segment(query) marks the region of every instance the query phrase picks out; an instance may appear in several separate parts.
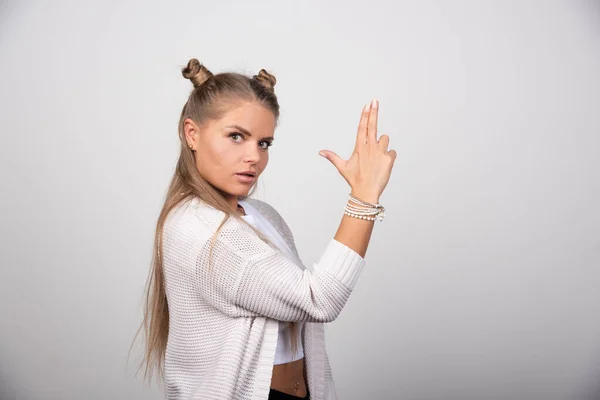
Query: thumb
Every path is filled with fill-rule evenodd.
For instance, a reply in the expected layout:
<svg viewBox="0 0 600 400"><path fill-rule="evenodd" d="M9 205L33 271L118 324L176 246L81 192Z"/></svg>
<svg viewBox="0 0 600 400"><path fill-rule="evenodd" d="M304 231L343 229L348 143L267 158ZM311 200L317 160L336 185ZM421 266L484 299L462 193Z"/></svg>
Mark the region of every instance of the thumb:
<svg viewBox="0 0 600 400"><path fill-rule="evenodd" d="M329 160L338 170L339 171L342 165L343 160L335 153L331 151L327 150L321 150L318 154Z"/></svg>

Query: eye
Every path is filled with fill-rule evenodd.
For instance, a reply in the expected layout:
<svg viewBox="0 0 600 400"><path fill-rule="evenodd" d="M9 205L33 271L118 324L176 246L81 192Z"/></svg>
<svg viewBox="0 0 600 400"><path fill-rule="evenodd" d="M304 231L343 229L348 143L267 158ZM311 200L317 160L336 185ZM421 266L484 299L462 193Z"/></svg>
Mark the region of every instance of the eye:
<svg viewBox="0 0 600 400"><path fill-rule="evenodd" d="M231 138L237 143L240 143L241 141L244 137L241 133L237 132L234 132L230 134L227 136ZM267 149L273 145L272 140L265 140L267 141L262 141L258 144L262 150L269 150Z"/></svg>
<svg viewBox="0 0 600 400"><path fill-rule="evenodd" d="M267 149L273 145L274 144L270 141L262 141L261 144L261 148L264 150L269 150Z"/></svg>
<svg viewBox="0 0 600 400"><path fill-rule="evenodd" d="M228 136L231 138L237 137L242 138L242 135L239 133L232 133ZM239 142L239 141L234 139L234 141Z"/></svg>

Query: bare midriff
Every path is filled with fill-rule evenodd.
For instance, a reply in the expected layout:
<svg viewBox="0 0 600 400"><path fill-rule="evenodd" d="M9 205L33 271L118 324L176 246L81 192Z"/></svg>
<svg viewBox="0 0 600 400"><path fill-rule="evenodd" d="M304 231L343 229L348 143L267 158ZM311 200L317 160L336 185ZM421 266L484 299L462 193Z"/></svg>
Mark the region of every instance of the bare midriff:
<svg viewBox="0 0 600 400"><path fill-rule="evenodd" d="M302 398L307 396L307 389L305 367L304 363L305 357L289 363L274 365L271 383L271 388L282 392Z"/></svg>

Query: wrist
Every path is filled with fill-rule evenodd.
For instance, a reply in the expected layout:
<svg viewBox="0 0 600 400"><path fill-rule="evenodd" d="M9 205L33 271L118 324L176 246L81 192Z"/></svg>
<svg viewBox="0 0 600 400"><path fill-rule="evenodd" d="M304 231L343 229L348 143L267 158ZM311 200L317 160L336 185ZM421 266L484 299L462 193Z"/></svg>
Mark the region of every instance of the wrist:
<svg viewBox="0 0 600 400"><path fill-rule="evenodd" d="M352 190L351 193L355 198L366 203L377 204L379 203L379 195L362 191L356 190Z"/></svg>

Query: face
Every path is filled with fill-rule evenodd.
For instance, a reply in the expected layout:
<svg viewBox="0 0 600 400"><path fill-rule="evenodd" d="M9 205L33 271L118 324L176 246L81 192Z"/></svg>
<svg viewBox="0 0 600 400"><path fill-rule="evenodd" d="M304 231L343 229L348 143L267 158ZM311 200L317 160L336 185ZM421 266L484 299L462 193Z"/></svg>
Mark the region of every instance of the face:
<svg viewBox="0 0 600 400"><path fill-rule="evenodd" d="M240 103L233 107L219 120L209 120L201 125L197 125L189 118L184 121L184 129L187 142L195 151L197 168L201 175L214 186L227 194L227 199L234 208L237 206L237 197L247 195L267 165L269 156L269 148L274 138L275 118L272 112L260 104L254 103ZM254 176L247 176L246 173Z"/></svg>

